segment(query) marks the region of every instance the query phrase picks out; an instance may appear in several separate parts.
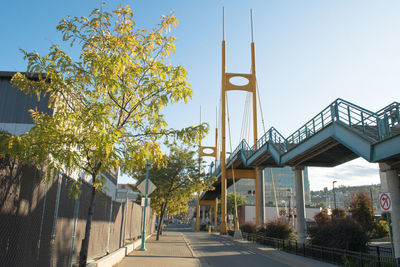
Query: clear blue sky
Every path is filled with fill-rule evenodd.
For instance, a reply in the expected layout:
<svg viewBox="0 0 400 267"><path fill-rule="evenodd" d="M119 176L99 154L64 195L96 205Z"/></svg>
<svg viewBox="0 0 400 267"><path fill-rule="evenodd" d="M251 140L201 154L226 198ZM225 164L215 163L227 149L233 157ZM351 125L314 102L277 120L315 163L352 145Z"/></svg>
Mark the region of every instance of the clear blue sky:
<svg viewBox="0 0 400 267"><path fill-rule="evenodd" d="M180 22L177 29L171 33L178 38L176 55L170 60L187 68L194 93L193 100L187 105L170 106L166 111L170 126L179 128L199 122L199 106L202 106L202 120L209 122L212 130L203 144L210 145L214 144L215 110L219 102L221 74L222 5L226 8L227 68L228 72L250 72L250 25L249 10L253 7L257 76L266 127L274 126L286 137L338 97L342 98L371 110L377 110L391 102L400 100L400 2L395 0L375 1L352 1L346 0L324 1L317 0L269 1L208 0L204 1L141 1L121 1L122 5L129 4L135 13L137 26L147 28L157 23L160 16L174 10ZM61 39L55 28L59 20L67 15L78 16L87 16L92 9L100 6L101 1L49 1L14 1L3 2L0 14L1 32L0 55L0 71L25 71L26 65L18 48L45 54L51 44L61 44ZM314 168L310 170L311 189L315 189L330 185L330 181L334 178L342 185L379 183L377 167L359 160L333 169ZM232 121L233 147L239 140L245 94L240 92L229 93L230 115ZM119 5L119 1L107 1L105 9L109 10ZM70 52L78 55L79 51L74 50ZM259 137L263 130L260 123Z"/></svg>

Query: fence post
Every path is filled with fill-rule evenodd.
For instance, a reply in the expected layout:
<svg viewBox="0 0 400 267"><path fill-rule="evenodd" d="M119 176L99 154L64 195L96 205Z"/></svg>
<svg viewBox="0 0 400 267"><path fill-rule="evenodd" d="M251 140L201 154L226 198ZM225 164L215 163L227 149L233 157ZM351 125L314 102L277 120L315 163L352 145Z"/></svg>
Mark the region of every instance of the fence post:
<svg viewBox="0 0 400 267"><path fill-rule="evenodd" d="M301 244L303 245L303 256L306 257L306 252L305 243Z"/></svg>
<svg viewBox="0 0 400 267"><path fill-rule="evenodd" d="M361 251L360 254L360 266L363 267L363 256Z"/></svg>
<svg viewBox="0 0 400 267"><path fill-rule="evenodd" d="M37 255L36 260L39 261L40 257L40 250L42 235L43 226L45 214L47 198L48 184L47 180L45 183L44 195L43 202L43 206L42 211L40 228L39 232L39 236L37 246ZM36 179L36 175L38 171L37 169L35 170L34 179Z"/></svg>
<svg viewBox="0 0 400 267"><path fill-rule="evenodd" d="M108 232L107 245L106 249L106 253L109 254L110 252L110 243L111 229L111 225L113 224L111 224L113 209L113 201L111 198L110 211L109 217Z"/></svg>
<svg viewBox="0 0 400 267"><path fill-rule="evenodd" d="M321 258L324 262L324 249L325 248L321 247Z"/></svg>
<svg viewBox="0 0 400 267"><path fill-rule="evenodd" d="M377 257L378 261L378 267L380 267L381 266L380 261L380 247L378 246L376 246Z"/></svg>
<svg viewBox="0 0 400 267"><path fill-rule="evenodd" d="M57 260L55 257L55 253L56 248L55 244L56 234L56 228L57 224L58 214L60 199L62 183L62 175L60 171L58 171L57 178L57 190L55 208L53 218L51 235L50 246L50 261L52 266L56 266L57 264Z"/></svg>
<svg viewBox="0 0 400 267"><path fill-rule="evenodd" d="M73 228L72 235L71 246L70 250L68 266L72 266L73 255L75 251L74 250L74 244L76 236L76 229L79 212L80 200L80 194L78 194L78 198L76 200L75 198L74 209Z"/></svg>

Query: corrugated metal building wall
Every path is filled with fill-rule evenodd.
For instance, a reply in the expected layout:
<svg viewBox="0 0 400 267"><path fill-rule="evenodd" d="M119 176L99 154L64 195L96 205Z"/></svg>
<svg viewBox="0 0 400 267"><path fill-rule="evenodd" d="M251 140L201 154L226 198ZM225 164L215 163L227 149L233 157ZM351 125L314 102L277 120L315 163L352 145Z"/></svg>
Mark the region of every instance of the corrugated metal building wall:
<svg viewBox="0 0 400 267"><path fill-rule="evenodd" d="M27 131L33 126L33 122L28 110L38 108L36 109L51 115L52 111L47 107L48 97L42 97L40 103L34 95L26 95L25 93L11 85L11 80L15 72L0 72L0 129L6 130L14 134L20 134L23 132Z"/></svg>

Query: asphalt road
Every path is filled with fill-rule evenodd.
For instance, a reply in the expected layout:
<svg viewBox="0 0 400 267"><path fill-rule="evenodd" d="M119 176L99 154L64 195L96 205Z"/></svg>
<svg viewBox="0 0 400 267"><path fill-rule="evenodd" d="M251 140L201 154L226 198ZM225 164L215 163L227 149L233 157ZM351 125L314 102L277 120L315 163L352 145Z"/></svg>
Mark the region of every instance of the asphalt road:
<svg viewBox="0 0 400 267"><path fill-rule="evenodd" d="M173 226L168 229L168 231L178 231L182 233L185 240L193 252L194 256L200 260L201 265L206 267L210 266L215 267L220 266L239 267L274 266L278 267L291 266L275 259L236 244L223 238L203 232L193 232L182 226Z"/></svg>

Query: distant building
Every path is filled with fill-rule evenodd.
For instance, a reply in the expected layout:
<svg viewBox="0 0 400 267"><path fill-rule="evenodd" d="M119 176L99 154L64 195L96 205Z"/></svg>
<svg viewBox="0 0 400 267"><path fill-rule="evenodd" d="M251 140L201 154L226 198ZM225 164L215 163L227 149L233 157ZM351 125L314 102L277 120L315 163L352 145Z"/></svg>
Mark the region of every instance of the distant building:
<svg viewBox="0 0 400 267"><path fill-rule="evenodd" d="M20 135L30 130L34 125L33 121L29 113L30 108L31 109L51 115L54 111L48 108L48 96L42 96L39 102L36 96L32 95L28 95L11 85L11 79L16 72L8 72L0 71L0 130L4 130L14 135ZM106 183L103 189L103 192L110 196L115 201L118 176L118 170L110 170L100 175L106 179ZM76 171L71 178L77 179L80 178L91 184L91 176L87 175L80 171Z"/></svg>
<svg viewBox="0 0 400 267"><path fill-rule="evenodd" d="M265 195L265 200L266 206L275 206L275 202L274 191L272 183L272 177L274 177L274 182L276 194L277 201L279 206L289 206L289 198L290 200L290 206L295 207L295 188L294 173L290 167L284 167L282 168L268 168L264 169ZM255 205L255 194L254 179L240 179L236 184L236 191L245 197L249 205ZM305 204L308 205L311 203L310 187L307 167L304 170L304 182ZM233 186L228 187L228 193L233 192ZM271 175L271 169L272 171L272 176Z"/></svg>

